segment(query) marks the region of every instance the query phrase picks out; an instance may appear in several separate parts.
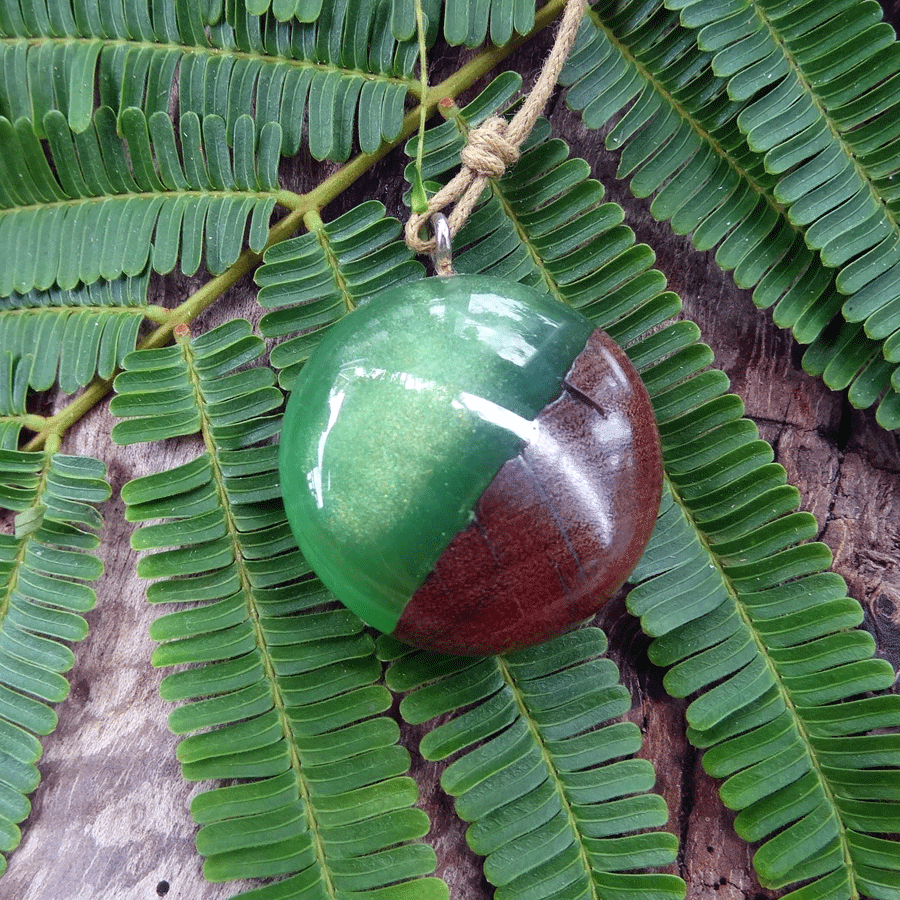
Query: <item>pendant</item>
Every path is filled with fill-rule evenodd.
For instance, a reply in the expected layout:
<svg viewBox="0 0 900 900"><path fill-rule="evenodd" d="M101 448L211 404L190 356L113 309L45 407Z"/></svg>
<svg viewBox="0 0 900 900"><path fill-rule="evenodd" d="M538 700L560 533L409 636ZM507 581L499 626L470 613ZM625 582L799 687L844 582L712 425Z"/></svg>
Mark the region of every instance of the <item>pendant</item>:
<svg viewBox="0 0 900 900"><path fill-rule="evenodd" d="M288 518L303 555L328 589L368 624L411 645L450 654L471 655L501 654L543 641L591 617L616 592L638 562L656 520L662 484L660 442L647 392L623 350L579 313L523 285L485 276L452 275L411 282L377 296L332 326L305 366L286 407L280 449L281 484Z"/></svg>

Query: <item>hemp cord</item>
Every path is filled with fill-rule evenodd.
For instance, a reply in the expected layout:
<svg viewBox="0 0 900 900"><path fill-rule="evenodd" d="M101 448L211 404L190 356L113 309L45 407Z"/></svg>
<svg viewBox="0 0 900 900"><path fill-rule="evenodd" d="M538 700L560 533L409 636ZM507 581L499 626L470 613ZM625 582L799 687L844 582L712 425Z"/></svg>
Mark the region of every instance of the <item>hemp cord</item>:
<svg viewBox="0 0 900 900"><path fill-rule="evenodd" d="M427 211L420 214L412 213L405 226L405 241L411 249L420 254L434 253L436 243L434 238L423 240L419 234L433 215L452 205L448 218L451 235L455 235L470 215L489 179L501 177L507 167L518 160L520 148L542 113L576 38L588 0L568 0L554 44L537 80L520 109L509 122L499 116L490 117L469 133L468 141L461 153L461 170L430 199Z"/></svg>

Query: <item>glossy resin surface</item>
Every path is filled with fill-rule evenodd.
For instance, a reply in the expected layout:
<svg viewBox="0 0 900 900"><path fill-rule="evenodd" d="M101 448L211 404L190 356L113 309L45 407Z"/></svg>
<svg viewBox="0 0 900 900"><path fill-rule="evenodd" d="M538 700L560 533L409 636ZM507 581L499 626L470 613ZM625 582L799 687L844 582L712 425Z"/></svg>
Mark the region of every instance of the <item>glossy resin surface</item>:
<svg viewBox="0 0 900 900"><path fill-rule="evenodd" d="M283 495L289 520L305 557L328 588L370 624L387 633L393 632L411 597L422 587L455 537L473 523L476 504L503 466L536 437L536 416L563 392L562 378L583 349L594 328L580 314L524 286L491 278L462 275L414 282L375 298L334 325L310 358L288 402L281 439L280 462Z"/></svg>

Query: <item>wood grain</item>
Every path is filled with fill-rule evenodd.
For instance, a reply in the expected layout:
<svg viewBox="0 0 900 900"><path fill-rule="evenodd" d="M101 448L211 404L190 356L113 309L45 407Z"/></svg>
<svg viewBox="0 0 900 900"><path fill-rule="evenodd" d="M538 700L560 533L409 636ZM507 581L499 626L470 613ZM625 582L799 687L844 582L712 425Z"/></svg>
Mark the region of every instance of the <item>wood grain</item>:
<svg viewBox="0 0 900 900"><path fill-rule="evenodd" d="M104 577L97 585L99 603L89 617L90 635L78 648L70 696L59 708L60 728L43 742L42 784L32 797L33 813L23 825L24 838L0 884L1 900L217 900L234 895L235 886L206 884L201 875L187 804L199 788L182 781L174 754L176 741L164 724L170 708L156 694L160 675L151 668L148 626L156 612L145 603L118 491L126 480L189 459L198 452L192 439L159 446L116 449L108 441L111 417L100 407L66 437L66 452L94 454L109 464L115 497L105 506ZM761 431L803 495L803 507L816 515L821 537L835 553L835 566L866 610L866 626L876 638L881 655L900 664L900 520L895 513L900 495L900 450L896 436L878 427L872 411L851 411L843 394L832 392L800 369L800 349L715 266L710 254L700 254L649 216L647 203L635 201L614 177L616 159L605 152L597 132L587 132L556 95L549 110L555 133L571 143L573 153L587 158L613 198L626 206L628 224L658 252L658 264L685 302L685 315L695 320ZM683 844L675 870L687 880L689 900L763 900L774 895L760 889L750 869L751 852L733 833L730 814L719 804L715 783L702 772L699 756L684 740L683 703L671 700L661 688L661 673L646 660L646 640L618 597L603 610L600 622L610 636L611 652L634 699L630 717L645 733L642 754L657 764L658 788L672 808L670 827ZM422 785L421 802L434 821L431 839L456 900L487 900L493 893L480 874L479 862L465 845L462 828L437 784L441 769L414 754L414 773ZM364 199L376 197L399 216L403 160L396 152L323 214L329 220ZM250 280L242 281L193 327L197 332L236 314L258 317ZM310 187L329 169L302 156L285 164L285 183L293 189ZM176 277L156 282L154 302L172 307L197 284ZM530 79L542 60L544 45L524 47L510 63ZM458 66L459 54L450 52L434 61L437 70ZM405 739L412 748L421 730L405 727Z"/></svg>
<svg viewBox="0 0 900 900"><path fill-rule="evenodd" d="M504 655L548 639L591 617L617 592L637 564L653 530L662 490L661 446L648 393L626 354L603 332L596 328L563 379L564 389L533 420L534 431L515 456L506 461L475 504L470 524L453 538L422 585L411 596L391 634L409 645L462 655Z"/></svg>

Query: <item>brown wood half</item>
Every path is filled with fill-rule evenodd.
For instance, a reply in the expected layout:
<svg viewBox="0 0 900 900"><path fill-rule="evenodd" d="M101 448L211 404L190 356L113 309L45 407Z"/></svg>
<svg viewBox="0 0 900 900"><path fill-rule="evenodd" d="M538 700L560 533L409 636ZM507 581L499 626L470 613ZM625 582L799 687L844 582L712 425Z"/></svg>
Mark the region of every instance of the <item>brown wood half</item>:
<svg viewBox="0 0 900 900"><path fill-rule="evenodd" d="M471 655L502 654L543 641L593 616L617 591L636 565L653 529L660 500L662 477L660 442L647 390L623 351L603 332L596 329L564 378L562 394L542 410L534 420L534 438L501 468L476 505L472 523L454 538L422 586L411 596L393 635L413 645L450 654Z"/></svg>

